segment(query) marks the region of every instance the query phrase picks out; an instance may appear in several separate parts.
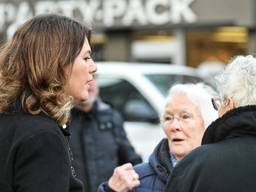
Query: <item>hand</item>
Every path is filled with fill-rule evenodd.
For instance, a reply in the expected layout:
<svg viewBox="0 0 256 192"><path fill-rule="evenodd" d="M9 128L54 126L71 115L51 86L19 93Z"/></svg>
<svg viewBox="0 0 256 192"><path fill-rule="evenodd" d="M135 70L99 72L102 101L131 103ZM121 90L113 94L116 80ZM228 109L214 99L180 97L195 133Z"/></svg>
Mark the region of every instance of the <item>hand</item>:
<svg viewBox="0 0 256 192"><path fill-rule="evenodd" d="M114 171L113 175L111 177L108 182L108 186L113 190L117 192L127 192L131 190L135 187L139 185L140 183L139 179L139 175L135 172L131 163L127 163L123 165L115 168Z"/></svg>

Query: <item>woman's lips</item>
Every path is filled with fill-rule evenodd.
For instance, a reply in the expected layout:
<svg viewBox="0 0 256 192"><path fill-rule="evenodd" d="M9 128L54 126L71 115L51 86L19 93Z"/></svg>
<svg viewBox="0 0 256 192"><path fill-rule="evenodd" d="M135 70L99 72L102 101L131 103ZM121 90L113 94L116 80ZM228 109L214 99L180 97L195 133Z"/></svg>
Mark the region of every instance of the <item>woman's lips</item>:
<svg viewBox="0 0 256 192"><path fill-rule="evenodd" d="M88 80L85 84L89 86L91 86L92 82L93 84L94 78L91 78L93 79Z"/></svg>
<svg viewBox="0 0 256 192"><path fill-rule="evenodd" d="M184 139L178 138L174 138L173 137L172 142L176 142L175 143L184 141Z"/></svg>
<svg viewBox="0 0 256 192"><path fill-rule="evenodd" d="M94 79L93 78L89 80L86 82L89 83L93 81Z"/></svg>

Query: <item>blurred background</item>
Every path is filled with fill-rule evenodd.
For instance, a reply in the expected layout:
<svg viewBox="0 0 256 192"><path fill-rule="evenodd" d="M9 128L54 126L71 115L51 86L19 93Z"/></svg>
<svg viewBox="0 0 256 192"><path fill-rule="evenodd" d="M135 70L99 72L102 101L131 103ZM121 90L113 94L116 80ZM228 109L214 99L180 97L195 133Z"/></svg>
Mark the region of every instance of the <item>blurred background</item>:
<svg viewBox="0 0 256 192"><path fill-rule="evenodd" d="M158 118L164 105L165 94L172 84L178 82L191 82L206 81L212 85L212 77L220 72L228 61L233 57L240 54L253 54L256 50L256 0L250 0L121 0L0 0L0 42L3 43L6 39L10 38L17 27L32 16L49 12L62 14L90 24L93 30L92 41L93 58L101 66L108 65L108 69L99 66L99 77L102 98L110 103L121 112L125 119L128 136L139 152L146 158L152 149L163 135L160 126ZM165 64L170 67L158 71L152 66L159 66ZM137 124L145 123L139 128L127 128L131 124ZM174 69L170 66L180 66L180 69ZM143 65L145 69L139 69L138 65ZM144 63L154 63L149 65Z"/></svg>
<svg viewBox="0 0 256 192"><path fill-rule="evenodd" d="M73 17L83 22L91 23L94 31L92 42L94 52L95 60L130 61L172 63L196 67L205 62L220 62L225 63L233 56L239 54L254 53L256 48L255 44L256 4L254 0L159 0L49 0L0 0L0 38L2 42L11 35L18 25L22 23L27 19L34 15L50 12L58 13Z"/></svg>

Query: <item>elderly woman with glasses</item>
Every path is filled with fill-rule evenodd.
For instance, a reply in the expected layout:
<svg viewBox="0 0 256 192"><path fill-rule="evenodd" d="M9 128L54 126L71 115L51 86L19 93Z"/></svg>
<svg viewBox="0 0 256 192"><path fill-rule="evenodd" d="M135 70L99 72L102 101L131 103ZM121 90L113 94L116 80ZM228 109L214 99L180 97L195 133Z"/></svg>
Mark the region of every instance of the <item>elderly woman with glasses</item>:
<svg viewBox="0 0 256 192"><path fill-rule="evenodd" d="M252 56L238 56L228 65L222 74L218 77L219 97L212 99L213 106L218 112L220 118L210 125L203 136L202 145L180 161L173 171L172 175L167 186L167 192L223 192L256 192L256 184L255 180L256 176L256 59Z"/></svg>
<svg viewBox="0 0 256 192"><path fill-rule="evenodd" d="M166 136L156 147L149 159L149 163L140 164L134 168L137 174L130 175L130 180L139 180L140 185L132 190L138 192L159 191L164 191L166 183L176 163L192 150L199 146L203 135L206 128L211 122L217 118L217 112L211 107L211 99L214 92L210 87L202 84L177 84L170 89L162 120L162 126ZM108 187L116 191L127 191L125 190L121 190L122 183L118 182L112 177L108 183Z"/></svg>

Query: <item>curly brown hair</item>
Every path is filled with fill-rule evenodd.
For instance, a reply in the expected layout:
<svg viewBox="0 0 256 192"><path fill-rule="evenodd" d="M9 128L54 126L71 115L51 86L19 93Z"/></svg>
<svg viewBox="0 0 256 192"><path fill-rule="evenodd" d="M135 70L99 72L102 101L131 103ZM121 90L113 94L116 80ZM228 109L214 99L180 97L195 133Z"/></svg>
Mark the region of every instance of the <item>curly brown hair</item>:
<svg viewBox="0 0 256 192"><path fill-rule="evenodd" d="M72 68L75 59L81 50L86 37L90 43L90 28L74 20L64 16L50 14L37 16L29 20L20 27L17 30L11 39L4 44L0 53L0 112L9 112L12 105L18 101L20 102L23 110L31 114L35 115L42 112L56 120L59 125L63 125L68 121L71 104L71 98L65 94L64 88L67 82L67 75L64 70L67 68Z"/></svg>

